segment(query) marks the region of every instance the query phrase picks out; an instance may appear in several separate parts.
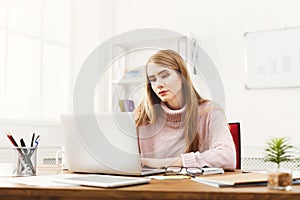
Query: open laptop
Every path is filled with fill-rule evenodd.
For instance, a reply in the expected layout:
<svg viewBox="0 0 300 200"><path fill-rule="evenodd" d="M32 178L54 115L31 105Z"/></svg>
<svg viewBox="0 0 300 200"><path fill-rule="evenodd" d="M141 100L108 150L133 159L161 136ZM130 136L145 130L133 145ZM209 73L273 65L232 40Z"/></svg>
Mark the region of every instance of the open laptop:
<svg viewBox="0 0 300 200"><path fill-rule="evenodd" d="M143 176L158 173L163 173L165 169L142 169L141 165L136 128L134 121L134 117L132 113L103 113L95 115L93 114L69 115L65 115L61 116L61 119L64 132L65 148L65 155L66 165L70 172L78 172L124 175Z"/></svg>

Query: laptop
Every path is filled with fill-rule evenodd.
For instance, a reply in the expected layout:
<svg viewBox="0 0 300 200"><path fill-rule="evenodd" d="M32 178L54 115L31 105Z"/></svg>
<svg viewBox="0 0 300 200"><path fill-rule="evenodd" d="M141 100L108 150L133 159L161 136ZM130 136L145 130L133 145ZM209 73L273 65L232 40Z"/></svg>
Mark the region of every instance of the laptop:
<svg viewBox="0 0 300 200"><path fill-rule="evenodd" d="M139 176L144 176L153 174L162 173L166 170L162 169L155 169L149 168L143 169L141 163L136 128L133 113L98 113L100 114L63 115L61 116L61 120L64 133L66 167L72 172L94 173Z"/></svg>

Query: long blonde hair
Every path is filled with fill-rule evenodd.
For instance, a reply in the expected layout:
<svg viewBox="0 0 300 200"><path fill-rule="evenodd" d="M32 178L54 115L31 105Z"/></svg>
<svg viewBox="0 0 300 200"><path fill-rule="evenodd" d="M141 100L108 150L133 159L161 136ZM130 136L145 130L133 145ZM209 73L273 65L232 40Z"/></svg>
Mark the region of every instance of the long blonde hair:
<svg viewBox="0 0 300 200"><path fill-rule="evenodd" d="M186 109L184 120L184 129L186 145L186 152L193 152L198 150L198 146L199 140L197 132L198 118L198 105L206 101L198 94L193 85L190 77L185 63L181 56L176 52L172 50L161 50L156 53L150 57L146 64L146 72L147 74L147 67L149 63L153 63L172 69L176 71L181 75L182 81L182 95L185 101ZM151 86L151 84L146 74L146 94L144 99L141 103L136 110L137 117L136 118L136 125L139 126L143 124L150 123L150 124L154 123L158 117L159 113L154 105L160 105L162 100L156 95Z"/></svg>

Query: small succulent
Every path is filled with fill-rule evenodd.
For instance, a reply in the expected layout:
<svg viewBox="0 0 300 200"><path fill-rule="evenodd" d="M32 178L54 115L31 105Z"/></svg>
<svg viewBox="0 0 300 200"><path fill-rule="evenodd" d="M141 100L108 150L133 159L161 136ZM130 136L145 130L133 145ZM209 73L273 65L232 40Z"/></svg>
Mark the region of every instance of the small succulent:
<svg viewBox="0 0 300 200"><path fill-rule="evenodd" d="M266 151L265 161L268 161L276 163L278 168L279 168L281 163L285 161L290 161L293 157L291 153L293 148L293 146L289 144L288 139L283 137L281 138L274 138L267 142L268 147L264 150Z"/></svg>

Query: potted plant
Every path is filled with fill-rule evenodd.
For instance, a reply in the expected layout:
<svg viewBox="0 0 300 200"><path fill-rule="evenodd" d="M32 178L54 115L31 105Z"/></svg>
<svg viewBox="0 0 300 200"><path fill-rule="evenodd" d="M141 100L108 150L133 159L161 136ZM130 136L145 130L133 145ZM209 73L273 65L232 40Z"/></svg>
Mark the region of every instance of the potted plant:
<svg viewBox="0 0 300 200"><path fill-rule="evenodd" d="M292 181L292 174L291 169L282 169L281 167L281 163L284 162L289 161L293 158L292 153L293 146L289 144L289 142L287 138L283 137L281 138L274 138L267 142L267 147L265 150L266 154L265 161L276 163L277 167L275 170L269 172L268 175L268 187L274 189L287 190L291 189Z"/></svg>

